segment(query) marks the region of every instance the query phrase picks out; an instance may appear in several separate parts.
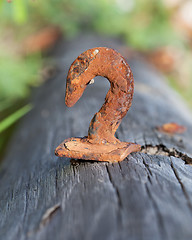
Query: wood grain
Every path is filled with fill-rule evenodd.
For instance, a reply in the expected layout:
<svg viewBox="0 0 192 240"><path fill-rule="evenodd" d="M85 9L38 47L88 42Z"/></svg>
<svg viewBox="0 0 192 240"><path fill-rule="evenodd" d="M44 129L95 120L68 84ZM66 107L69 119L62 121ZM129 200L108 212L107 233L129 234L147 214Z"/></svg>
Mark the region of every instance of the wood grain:
<svg viewBox="0 0 192 240"><path fill-rule="evenodd" d="M55 50L53 55L60 69L58 75L44 84L34 95L34 108L21 122L7 149L7 153L1 166L0 177L0 239L6 240L11 239L57 240L90 239L121 240L160 240L164 239L185 240L192 239L192 167L189 163L192 158L192 118L179 96L166 85L162 76L145 63L134 59L129 61L135 78L135 93L132 106L119 128L116 136L122 141L132 141L142 145L144 152L131 154L125 161L115 164L101 162L77 161L64 158L57 158L54 154L55 147L67 137L82 137L87 134L89 123L94 113L98 111L103 102L109 86L107 80L96 78L95 84L89 86L84 95L73 108L67 108L64 103L65 80L69 66L79 54L89 48L97 46L105 46L119 48L118 41L111 41L94 36L81 36L74 41L61 43ZM187 131L183 134L170 136L157 131L155 127L169 122L176 122L186 127Z"/></svg>

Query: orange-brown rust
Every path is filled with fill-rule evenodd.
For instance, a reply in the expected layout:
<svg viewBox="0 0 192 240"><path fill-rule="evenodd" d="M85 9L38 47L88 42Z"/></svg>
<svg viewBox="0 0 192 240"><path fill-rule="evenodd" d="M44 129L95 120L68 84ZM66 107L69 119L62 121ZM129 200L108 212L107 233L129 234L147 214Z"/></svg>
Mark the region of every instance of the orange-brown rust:
<svg viewBox="0 0 192 240"><path fill-rule="evenodd" d="M129 66L121 55L113 49L102 47L90 49L80 55L72 64L69 70L67 78L66 92L65 101L67 106L71 107L77 102L82 95L86 87L95 76L102 76L107 78L110 83L110 88L105 98L105 102L99 111L94 116L90 124L87 137L81 139L79 138L72 138L66 140L58 146L55 152L57 156L65 156L73 158L90 160L107 161L111 162L122 161L129 153L141 150L140 149L140 145L132 143L120 142L114 135L123 118L131 106L134 89L134 81L132 72Z"/></svg>

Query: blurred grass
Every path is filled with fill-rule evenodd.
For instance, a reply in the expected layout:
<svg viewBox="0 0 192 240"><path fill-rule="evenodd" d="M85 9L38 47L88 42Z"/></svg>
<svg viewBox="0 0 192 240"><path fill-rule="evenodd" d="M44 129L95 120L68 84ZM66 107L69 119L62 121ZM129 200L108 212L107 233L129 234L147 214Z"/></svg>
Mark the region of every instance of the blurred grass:
<svg viewBox="0 0 192 240"><path fill-rule="evenodd" d="M41 59L37 56L32 56L21 59L17 57L11 56L13 57L5 56L0 55L0 60L0 136L2 144L0 144L0 153L3 147L3 143L7 137L7 133L5 130L8 128L24 115L29 109L29 105L26 105L26 107L22 107L30 93L31 87L37 86L40 83L38 75L39 68L41 63Z"/></svg>
<svg viewBox="0 0 192 240"><path fill-rule="evenodd" d="M14 123L28 112L32 109L32 105L29 104L21 108L4 119L5 120L0 121L0 134Z"/></svg>
<svg viewBox="0 0 192 240"><path fill-rule="evenodd" d="M34 86L38 84L38 71L41 63L41 59L37 56L31 56L26 58L20 59L14 57L6 56L2 56L1 54L0 59L0 101L4 102L5 100L9 99L9 102L16 100L14 99L24 98L29 95L30 90L30 86ZM1 109L1 104L0 107Z"/></svg>
<svg viewBox="0 0 192 240"><path fill-rule="evenodd" d="M41 53L27 56L23 55L22 50L22 45L25 38L49 25L59 26L66 38L74 37L77 33L88 31L96 32L105 35L116 36L120 36L126 41L128 45L138 50L147 52L159 47L169 45L184 49L188 47L186 37L173 28L171 20L172 11L167 9L162 0L99 0L94 1L90 0L51 0L47 1L19 0L14 0L9 3L5 0L0 0L0 32L1 36L9 36L4 39L0 40L0 119L1 123L0 128L5 133L1 135L0 141L3 142L2 138L6 138L6 129L23 115L26 111L27 107L22 108L20 102L28 98L32 86L38 86L41 82L38 73L42 65ZM176 83L173 75L168 77L171 83L191 104L192 84L187 89L183 89Z"/></svg>

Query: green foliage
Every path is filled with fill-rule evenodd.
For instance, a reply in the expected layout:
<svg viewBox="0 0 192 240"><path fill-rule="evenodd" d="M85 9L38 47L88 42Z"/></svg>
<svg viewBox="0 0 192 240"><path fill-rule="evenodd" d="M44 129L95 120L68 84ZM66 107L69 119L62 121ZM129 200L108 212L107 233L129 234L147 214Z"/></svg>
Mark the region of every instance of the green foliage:
<svg viewBox="0 0 192 240"><path fill-rule="evenodd" d="M174 31L170 25L169 18L170 13L166 10L161 1L149 0L144 1L142 0L123 0L119 1L111 0L100 0L94 1L86 0L82 1L76 0L68 0L60 1L50 0L49 3L42 1L31 4L32 9L31 16L41 20L41 22L55 24L60 26L68 36L75 33L86 30L93 30L103 34L118 35L124 36L128 43L135 47L135 48L144 50L161 45L170 44L176 44L182 39Z"/></svg>
<svg viewBox="0 0 192 240"><path fill-rule="evenodd" d="M27 2L24 0L14 0L13 7L13 14L15 22L19 23L20 24L24 23L27 19Z"/></svg>
<svg viewBox="0 0 192 240"><path fill-rule="evenodd" d="M33 86L33 85L37 84L38 80L38 73L37 75L40 65L41 61L39 57L35 56L22 59L12 58L9 56L4 56L6 57L1 56L0 59L0 108L1 106L1 101L8 98L10 101L13 100L26 97L29 93L29 86Z"/></svg>
<svg viewBox="0 0 192 240"><path fill-rule="evenodd" d="M150 0L99 0L95 1L91 0L55 0L43 1L21 0L13 0L12 3L4 3L1 9L3 14L1 18L5 19L14 24L19 24L23 23L25 27L29 27L29 24L37 26L49 24L54 24L60 26L65 33L65 36L70 36L82 31L89 30L96 31L103 34L119 35L124 36L128 43L135 47L135 48L144 50L161 45L170 44L178 44L178 42L183 41L180 36L178 36L170 25L170 13L164 6L162 1Z"/></svg>
<svg viewBox="0 0 192 240"><path fill-rule="evenodd" d="M32 106L29 104L25 106L15 112L6 118L4 120L0 121L0 133L1 133L9 127L24 115L32 109Z"/></svg>
<svg viewBox="0 0 192 240"><path fill-rule="evenodd" d="M0 158L1 158L4 152L6 143L7 143L10 136L12 132L13 128L11 128L12 125L23 116L32 109L32 105L28 104L26 105L8 116L1 121L0 122ZM10 106L10 104L6 105L5 103L6 108L8 106ZM0 109L0 113L1 111L3 109ZM2 106L1 104L0 106Z"/></svg>
<svg viewBox="0 0 192 240"><path fill-rule="evenodd" d="M28 16L27 12L27 8L28 0L14 0L11 2L9 2L5 0L0 0L0 17L1 23L6 24L7 20L10 22L13 21L17 24L22 24L26 22Z"/></svg>
<svg viewBox="0 0 192 240"><path fill-rule="evenodd" d="M0 104L0 112L1 112L6 109L10 107L12 103L10 100L4 100L6 101L1 101Z"/></svg>
<svg viewBox="0 0 192 240"><path fill-rule="evenodd" d="M0 62L0 152L2 151L5 144L6 143L11 132L8 128L24 115L31 109L31 105L27 105L18 109L18 99L25 99L28 95L30 91L30 86L33 86L39 84L39 79L37 75L40 65L41 61L38 56L25 57L24 59L12 58L9 56L2 57L1 55Z"/></svg>

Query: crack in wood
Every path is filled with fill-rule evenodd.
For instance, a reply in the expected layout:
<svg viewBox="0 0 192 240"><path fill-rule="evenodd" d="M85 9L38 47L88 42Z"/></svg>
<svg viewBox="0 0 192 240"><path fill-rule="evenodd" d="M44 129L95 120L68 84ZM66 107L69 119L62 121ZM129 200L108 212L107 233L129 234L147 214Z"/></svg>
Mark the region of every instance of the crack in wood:
<svg viewBox="0 0 192 240"><path fill-rule="evenodd" d="M150 198L152 203L155 213L156 211L157 220L159 227L159 231L162 238L163 239L165 239L166 233L163 219L161 215L161 211L159 209L157 204L152 196L152 195L146 183L145 185L146 191L149 197L149 200Z"/></svg>
<svg viewBox="0 0 192 240"><path fill-rule="evenodd" d="M119 207L122 208L122 203L119 191L114 182L113 181L112 176L109 169L108 165L106 165L106 169L108 174L109 179L112 185L117 197Z"/></svg>
<svg viewBox="0 0 192 240"><path fill-rule="evenodd" d="M148 145L143 145L141 148L141 152L144 153L151 155L156 155L167 156L171 157L172 156L177 158L181 158L185 163L186 164L192 164L192 157L191 157L186 154L181 152L174 148L168 148L163 144L156 145L154 146L150 144L146 144Z"/></svg>
<svg viewBox="0 0 192 240"><path fill-rule="evenodd" d="M161 216L161 211L158 206L158 205L152 195L154 193L150 191L150 186L149 188L146 181L145 186L146 192L150 199L152 203L154 211L155 211L157 219L157 222L159 226L159 231L161 235L161 238L164 239L167 237L166 228L164 224L164 220L162 214ZM147 178L150 184L154 183L153 182L152 177L155 176L157 180L157 178L156 174L154 175L151 170L149 165L146 163L145 159L141 156L143 160L143 163L146 169L147 175L148 175ZM152 148L152 151L157 153L159 151L154 151L157 150L157 149L156 145L153 150ZM178 181L179 180L178 173L176 177ZM155 155L155 153L151 154L151 152L150 151L150 155ZM166 154L162 156L168 156L167 152ZM160 186L161 186L160 182L159 185ZM184 195L185 195L186 191L185 191ZM175 176L175 171L174 174ZM180 181L179 182L181 185ZM171 167L173 167L172 165ZM184 189L184 186L183 187Z"/></svg>
<svg viewBox="0 0 192 240"><path fill-rule="evenodd" d="M27 233L27 237L31 237L35 234L41 230L42 230L42 228L48 224L49 221L50 223L51 218L55 215L57 211L61 209L61 205L62 204L58 203L53 206L47 209L43 215L40 222L38 227L35 229Z"/></svg>
<svg viewBox="0 0 192 240"><path fill-rule="evenodd" d="M55 214L61 207L60 203L57 204L47 209L43 216L42 217L40 224L40 228L39 226L40 229L48 223Z"/></svg>
<svg viewBox="0 0 192 240"><path fill-rule="evenodd" d="M188 207L189 205L190 210L192 210L192 205L190 201L190 199L183 183L182 182L176 169L174 166L173 162L171 160L171 167L175 176L181 187L183 193L187 201Z"/></svg>
<svg viewBox="0 0 192 240"><path fill-rule="evenodd" d="M115 184L112 177L111 173L109 169L109 167L106 163L105 167L106 165L106 169L108 176L109 180L114 190L117 200L118 208L117 210L118 224L121 228L122 225L122 220L121 211L123 207L121 198L118 187Z"/></svg>
<svg viewBox="0 0 192 240"><path fill-rule="evenodd" d="M149 166L145 161L143 157L141 156L143 160L143 163L146 169L145 169L147 173L147 177L149 182L152 184L152 179L151 181L152 173L152 172Z"/></svg>

